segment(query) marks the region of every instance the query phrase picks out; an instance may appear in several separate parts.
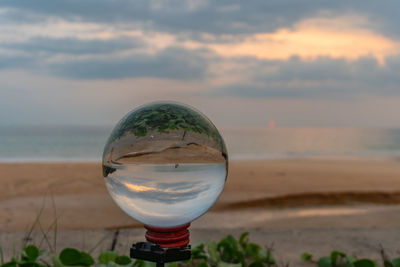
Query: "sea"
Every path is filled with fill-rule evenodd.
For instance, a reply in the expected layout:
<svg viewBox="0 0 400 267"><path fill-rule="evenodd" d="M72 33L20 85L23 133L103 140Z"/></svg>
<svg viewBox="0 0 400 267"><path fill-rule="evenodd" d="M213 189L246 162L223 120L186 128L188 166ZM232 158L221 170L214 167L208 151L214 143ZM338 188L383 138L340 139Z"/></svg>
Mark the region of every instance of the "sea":
<svg viewBox="0 0 400 267"><path fill-rule="evenodd" d="M384 159L391 158L400 159L400 129L359 128L311 127L221 127L220 131L226 143L230 160L278 159L293 158L341 158L352 159L365 158ZM104 146L113 126L0 126L0 162L100 162Z"/></svg>

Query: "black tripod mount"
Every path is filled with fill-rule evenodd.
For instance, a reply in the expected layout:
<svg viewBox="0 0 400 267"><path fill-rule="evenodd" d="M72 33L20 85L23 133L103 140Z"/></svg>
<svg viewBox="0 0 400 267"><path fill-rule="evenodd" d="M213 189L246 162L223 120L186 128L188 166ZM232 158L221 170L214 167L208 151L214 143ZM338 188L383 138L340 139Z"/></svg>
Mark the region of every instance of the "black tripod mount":
<svg viewBox="0 0 400 267"><path fill-rule="evenodd" d="M191 257L191 246L189 245L182 247L164 248L160 247L160 245L148 242L139 242L131 246L130 253L130 257L133 258L147 261L156 262L156 267L163 267L165 263L185 260L189 260Z"/></svg>

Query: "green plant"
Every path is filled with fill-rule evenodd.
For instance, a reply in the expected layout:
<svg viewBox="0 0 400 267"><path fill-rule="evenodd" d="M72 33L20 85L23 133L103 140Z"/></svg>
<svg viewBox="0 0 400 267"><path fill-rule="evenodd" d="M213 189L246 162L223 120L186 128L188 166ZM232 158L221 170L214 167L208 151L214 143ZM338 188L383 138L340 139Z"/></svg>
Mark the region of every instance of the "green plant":
<svg viewBox="0 0 400 267"><path fill-rule="evenodd" d="M174 104L165 104L162 103L158 104L154 104L151 106L141 108L130 114L119 122L118 131L115 132L114 138L119 138L127 131L131 131L134 135L139 137L144 136L149 132L168 133L168 130L176 130L181 129L185 131L191 131L199 133L205 133L210 137L215 130L212 124L206 119L198 113L195 112L190 109L180 105Z"/></svg>
<svg viewBox="0 0 400 267"><path fill-rule="evenodd" d="M128 256L120 255L112 251L106 251L101 253L98 258L98 262L96 265L92 256L88 253L72 248L65 248L58 254L53 254L45 250L40 250L34 245L28 245L21 253L19 257L12 257L10 261L4 262L0 265L2 267L41 267L52 266L56 267L75 266L100 266L98 267L112 266L116 267L121 266L129 267L134 266L145 266L139 261L132 262L132 261Z"/></svg>
<svg viewBox="0 0 400 267"><path fill-rule="evenodd" d="M133 134L137 137L143 137L151 133L156 132L162 134L175 130L183 129L182 140L183 140L187 132L193 132L201 134L204 134L215 141L217 145L221 148L222 152L226 155L226 148L224 143L215 126L206 117L195 111L182 105L170 103L157 103L150 106L146 106L138 109L122 118L113 131L107 142L106 148L114 141L129 133Z"/></svg>
<svg viewBox="0 0 400 267"><path fill-rule="evenodd" d="M46 251L44 250L39 250L36 246L32 245L28 245L30 246L25 247L20 254L19 257L12 257L10 261L1 263L1 267L14 267L18 266L23 267L40 267L48 265L48 264L42 259Z"/></svg>
<svg viewBox="0 0 400 267"><path fill-rule="evenodd" d="M317 260L314 260L312 255L309 253L302 253L301 258L305 261L307 261L318 265L318 267L377 267L379 266L377 262L373 260L369 259L359 259L355 256L349 255L340 251L335 251L331 252L330 256L325 256L321 257ZM392 259L394 260L389 260L382 250L381 252L383 260L383 267L400 267L400 258Z"/></svg>
<svg viewBox="0 0 400 267"><path fill-rule="evenodd" d="M260 245L249 242L248 232L242 234L238 240L229 235L218 242L210 241L206 243L200 243L192 248L192 258L188 261L177 263L170 263L166 265L171 267L186 266L198 266L205 267L209 266L228 267L235 267L243 266L247 267L268 266L275 266L275 260L272 255L271 249L263 249ZM84 266L117 267L121 266L130 267L146 267L155 266L154 263L138 260L132 261L128 256L120 255L113 251L104 251L97 257L97 264L91 254L72 248L64 248L58 255L52 250L40 250L34 245L28 245L22 251L20 257L13 257L10 261L1 263L0 267L41 267L52 266L56 267L75 266Z"/></svg>
<svg viewBox="0 0 400 267"><path fill-rule="evenodd" d="M237 241L231 234L217 242L209 241L206 246L205 244L199 244L192 249L192 258L188 263L189 266L213 266L228 267L243 266L247 267L268 266L275 266L276 262L271 252L271 249L263 249L260 245L249 242L248 236L249 232L244 232Z"/></svg>
<svg viewBox="0 0 400 267"><path fill-rule="evenodd" d="M210 241L203 243L199 243L192 248L192 257L189 261L169 263L165 266L172 267L191 267L195 266L204 267L257 267L261 266L274 267L278 265L272 254L272 247L263 248L258 244L249 242L248 234L246 231L236 240L231 234L223 238L218 242ZM89 252L80 251L74 248L65 248L58 254L50 247L50 243L48 243L50 250L41 250L35 245L31 244L27 245L23 248L18 256L13 257L8 261L4 261L2 250L0 247L0 267L47 267L52 266L56 267L79 266L85 267L89 266L106 267L155 267L155 263L138 260L132 260L127 256L119 254L113 251L102 251L96 260ZM324 256L314 260L312 253L303 253L300 257L304 260L320 267L375 267L379 266L376 261L369 259L360 259L355 256L349 255L343 252L335 250L331 252L329 256ZM400 267L400 258L389 259L382 247L381 251L382 259L382 267Z"/></svg>

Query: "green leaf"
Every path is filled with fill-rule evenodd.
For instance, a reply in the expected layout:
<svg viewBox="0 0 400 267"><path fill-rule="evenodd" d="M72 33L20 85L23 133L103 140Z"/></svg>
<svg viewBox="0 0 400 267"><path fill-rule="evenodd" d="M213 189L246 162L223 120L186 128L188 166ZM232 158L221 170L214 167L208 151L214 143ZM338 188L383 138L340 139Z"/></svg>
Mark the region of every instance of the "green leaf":
<svg viewBox="0 0 400 267"><path fill-rule="evenodd" d="M62 264L65 265L78 265L79 261L81 255L79 251L75 249L71 248L65 248L65 249L61 251L59 258Z"/></svg>
<svg viewBox="0 0 400 267"><path fill-rule="evenodd" d="M237 251L238 249L238 243L236 239L231 235L228 235L228 236L224 238L218 243L217 248L219 251L222 247L222 249L228 249L233 251Z"/></svg>
<svg viewBox="0 0 400 267"><path fill-rule="evenodd" d="M301 255L301 259L305 261L308 261L312 259L312 254L306 252Z"/></svg>
<svg viewBox="0 0 400 267"><path fill-rule="evenodd" d="M354 264L355 267L376 267L378 266L376 262L368 259L362 259L355 261Z"/></svg>
<svg viewBox="0 0 400 267"><path fill-rule="evenodd" d="M242 267L242 264L240 263L230 263L224 262L220 262L216 265L219 267Z"/></svg>
<svg viewBox="0 0 400 267"><path fill-rule="evenodd" d="M62 251L61 252L59 257L61 262L63 265L76 266L89 266L95 263L92 257L87 253L78 251L78 250L71 248L67 248Z"/></svg>
<svg viewBox="0 0 400 267"><path fill-rule="evenodd" d="M257 261L252 263L248 266L251 267L264 267L264 264L260 262Z"/></svg>
<svg viewBox="0 0 400 267"><path fill-rule="evenodd" d="M207 262L203 261L204 262L200 262L197 266L198 267L210 267L210 266Z"/></svg>
<svg viewBox="0 0 400 267"><path fill-rule="evenodd" d="M336 264L339 258L342 258L340 257L345 258L346 256L346 254L342 252L338 251L332 251L331 254L330 259L331 257L331 261L333 265L337 265Z"/></svg>
<svg viewBox="0 0 400 267"><path fill-rule="evenodd" d="M1 265L1 267L16 267L17 265L17 261L14 259Z"/></svg>
<svg viewBox="0 0 400 267"><path fill-rule="evenodd" d="M130 258L126 256L118 256L115 260L116 263L120 265L127 265L131 263L132 262Z"/></svg>
<svg viewBox="0 0 400 267"><path fill-rule="evenodd" d="M323 257L319 259L318 263L318 267L332 267L334 266L331 261L330 257Z"/></svg>
<svg viewBox="0 0 400 267"><path fill-rule="evenodd" d="M392 260L392 263L393 267L400 267L400 258L395 258L397 259Z"/></svg>
<svg viewBox="0 0 400 267"><path fill-rule="evenodd" d="M156 263L140 260L136 260L133 265L133 266L137 267L135 266L140 267L155 267L156 265Z"/></svg>
<svg viewBox="0 0 400 267"><path fill-rule="evenodd" d="M248 242L248 238L249 232L244 232L244 234L243 232L239 238L239 242L240 246L244 248Z"/></svg>
<svg viewBox="0 0 400 267"><path fill-rule="evenodd" d="M39 251L37 247L33 245L28 245L24 250L26 256L28 261L30 262L34 262L39 256Z"/></svg>
<svg viewBox="0 0 400 267"><path fill-rule="evenodd" d="M127 267L131 267L131 263L127 265L120 265L114 262L111 261L106 264L100 264L95 266L98 267L123 267L121 266Z"/></svg>
<svg viewBox="0 0 400 267"><path fill-rule="evenodd" d="M204 244L199 244L195 246L192 249L191 255L192 259L202 259L207 260L208 258L204 250Z"/></svg>
<svg viewBox="0 0 400 267"><path fill-rule="evenodd" d="M80 258L79 265L88 266L92 265L94 264L94 260L91 255L85 252L81 252L81 256Z"/></svg>
<svg viewBox="0 0 400 267"><path fill-rule="evenodd" d="M346 261L347 259L346 263L351 266L353 266L350 264L353 264L356 260L357 262L357 258L354 256L350 255L346 255Z"/></svg>
<svg viewBox="0 0 400 267"><path fill-rule="evenodd" d="M261 253L262 249L258 244L252 243L250 243L246 245L245 252L245 257L251 257L255 260L258 261L262 261L266 259L266 254Z"/></svg>
<svg viewBox="0 0 400 267"><path fill-rule="evenodd" d="M228 235L228 236L224 238L219 242L217 246L217 250L219 251L221 256L221 260L225 262L231 262L233 263L242 262L244 258L243 254L238 249L238 243L236 239L231 235Z"/></svg>
<svg viewBox="0 0 400 267"><path fill-rule="evenodd" d="M217 244L214 242L212 241L208 243L207 247L208 253L211 259L215 261L215 262L219 262L220 261L218 255L217 248Z"/></svg>
<svg viewBox="0 0 400 267"><path fill-rule="evenodd" d="M137 136L141 137L146 136L147 132L147 129L144 127L140 127L135 130L137 131L134 131L134 134Z"/></svg>
<svg viewBox="0 0 400 267"><path fill-rule="evenodd" d="M111 261L112 262L116 262L116 258L118 257L117 253L116 253L112 251L105 251L100 254L98 258L99 262L103 264L106 264Z"/></svg>
<svg viewBox="0 0 400 267"><path fill-rule="evenodd" d="M17 266L22 267L43 267L43 265L36 262L24 262L22 263L21 263Z"/></svg>
<svg viewBox="0 0 400 267"><path fill-rule="evenodd" d="M53 262L53 267L64 267L64 266L60 260L59 257L55 256L57 255L52 255L54 256L51 256L52 264Z"/></svg>
<svg viewBox="0 0 400 267"><path fill-rule="evenodd" d="M274 264L276 264L276 260L275 259L271 253L270 252L267 256L269 257L264 261L267 263L271 265Z"/></svg>

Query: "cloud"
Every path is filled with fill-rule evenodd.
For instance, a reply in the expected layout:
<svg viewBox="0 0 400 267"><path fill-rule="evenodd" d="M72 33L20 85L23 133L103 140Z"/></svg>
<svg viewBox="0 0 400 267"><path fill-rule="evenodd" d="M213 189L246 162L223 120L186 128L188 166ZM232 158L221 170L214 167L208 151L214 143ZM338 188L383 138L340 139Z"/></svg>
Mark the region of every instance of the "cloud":
<svg viewBox="0 0 400 267"><path fill-rule="evenodd" d="M304 61L297 57L293 57L286 61L274 60L261 60L237 59L251 75L239 82L228 83L222 86L216 87L209 91L200 93L200 95L205 95L223 97L231 96L249 98L271 98L310 99L336 99L349 100L362 95L400 95L400 77L397 70L400 66L400 56L388 59L385 66L380 65L377 60L372 57L364 57L354 61L347 61L343 59L334 59L326 57L322 57L311 61Z"/></svg>
<svg viewBox="0 0 400 267"><path fill-rule="evenodd" d="M14 13L18 12L39 15L45 18L49 17L56 17L72 21L80 21L104 23L127 23L148 21L152 27L169 31L184 31L188 30L192 31L221 33L226 32L248 31L255 26L260 27L260 23L264 23L263 29L274 25L277 26L278 22L276 10L280 8L274 4L267 4L263 1L253 1L244 5L238 1L223 0L219 1L203 1L204 3L197 1L178 0L168 1L164 0L154 1L142 0L125 2L123 1L90 0L84 1L61 1L39 0L34 2L26 0L16 1L5 0L0 2L0 7L6 8ZM295 11L290 9L280 15L282 21L294 21L299 18L303 8L300 8ZM256 20L258 23L250 27ZM233 9L232 5L237 5ZM281 8L281 12L286 9ZM286 16L289 12L291 16Z"/></svg>
<svg viewBox="0 0 400 267"><path fill-rule="evenodd" d="M116 174L111 177L107 178L109 190L118 197L121 198L125 197L129 199L135 199L136 201L157 202L169 204L174 204L198 198L203 193L210 189L211 186L198 181L181 182L159 183L156 181L152 181L149 179L143 179L135 177L135 183L133 183L127 179Z"/></svg>
<svg viewBox="0 0 400 267"><path fill-rule="evenodd" d="M164 50L154 55L142 54L137 54L119 57L94 58L74 60L51 64L48 68L54 75L65 77L79 79L116 79L138 77L152 77L187 80L200 79L207 73L208 61L203 51L190 51L180 48L172 47Z"/></svg>
<svg viewBox="0 0 400 267"><path fill-rule="evenodd" d="M135 48L143 46L143 44L140 40L132 38L119 38L106 40L98 39L93 39L85 40L74 38L61 38L39 37L33 37L25 41L4 43L0 47L15 50L19 50L33 54L40 52L51 54L55 54L59 53L80 55L101 54L114 52L124 50Z"/></svg>
<svg viewBox="0 0 400 267"><path fill-rule="evenodd" d="M1 0L0 7L9 11L8 18L17 21L23 19L31 19L37 22L37 17L42 15L43 19L56 17L71 21L106 23L143 23L155 30L174 32L192 32L222 34L252 34L262 32L272 32L280 28L290 27L299 20L318 15L322 13L326 16L337 14L352 13L365 14L374 21L373 27L388 34L400 35L400 19L396 11L400 9L400 3L396 0L388 0L383 4L378 4L373 0L365 0L347 1L343 0L333 1L324 0L317 3L311 0L300 0L296 1L290 0L275 1L253 0L246 1L232 0L209 1L191 0L151 0L123 1L91 0L82 1L74 0L66 1L38 0L34 1L24 0L17 1L11 0Z"/></svg>
<svg viewBox="0 0 400 267"><path fill-rule="evenodd" d="M35 59L33 57L24 55L1 55L0 53L0 70L11 69L22 69L31 68L36 65Z"/></svg>
<svg viewBox="0 0 400 267"><path fill-rule="evenodd" d="M103 58L87 58L75 61L69 60L64 63L55 64L61 74L63 69L70 77L78 77L67 66L80 63L84 64L81 70L91 70L91 63L103 66L107 56L111 58L109 66L120 67L121 76L107 75L103 78L130 76L128 69L133 68L135 73L141 73L136 67L123 61L122 57L135 63L143 63L143 74L151 67L157 72L154 76L167 77L159 70L167 59L163 56L163 51L171 47L184 50L190 54L197 54L189 50L209 50L226 59L248 57L271 60L287 60L295 55L303 60L314 60L321 57L327 57L338 59L356 60L363 57L374 57L381 65L385 64L386 58L400 54L400 42L374 29L384 21L378 19L372 22L367 11L373 10L373 3L368 0L361 5L356 1L350 3L343 1L322 1L317 5L311 0L273 2L257 0L251 0L245 4L241 1L157 0L148 1L142 0L131 2L97 0L79 1L58 1L40 0L33 2L25 0L17 1L4 0L0 2L0 13L11 19L18 12L29 13L36 21L31 24L16 21L14 25L0 25L0 47L30 53L43 52L53 54L60 53L86 56L97 54L105 54ZM100 73L113 72L99 66ZM197 59L204 61L209 60L198 54ZM38 15L44 18L40 23L36 23ZM131 53L121 54L125 50L136 50ZM89 78L96 74L85 71ZM397 6L396 2L390 1L389 5ZM193 68L193 60L188 69ZM14 27L20 22L21 27ZM183 75L176 74L181 79Z"/></svg>
<svg viewBox="0 0 400 267"><path fill-rule="evenodd" d="M297 22L292 28L281 28L274 32L240 36L225 35L219 36L202 33L201 38L193 39L194 35L176 35L160 32L151 32L138 29L133 31L92 24L71 23L64 21L59 21L55 23L18 28L16 32L13 27L0 26L1 33L0 38L0 48L35 54L42 52L52 54L62 53L66 54L85 55L102 54L106 56L112 53L120 53L126 50L135 50L135 53L152 54L160 54L169 47L178 47L187 51L194 50L209 50L226 59L242 57L249 57L272 60L286 60L294 56L299 57L304 60L312 60L322 57L327 57L338 59L356 60L362 57L372 56L377 59L380 64L384 65L387 58L400 54L400 42L386 37L369 29L369 23L365 17L352 15L330 18L315 17ZM23 36L18 40L8 40L19 36ZM141 57L140 62L144 61L146 57ZM89 59L95 61L100 59ZM125 52L124 57L128 56Z"/></svg>
<svg viewBox="0 0 400 267"><path fill-rule="evenodd" d="M245 3L237 0L206 1L162 0L115 1L97 0L77 1L23 0L19 1L3 0L0 4L0 69L24 69L76 80L110 80L145 77L196 82L204 88L199 94L261 98L273 97L280 98L337 98L365 93L380 94L398 94L399 76L396 71L399 66L400 43L396 34L400 20L393 10L400 6L400 2L390 0L379 6L372 0L360 1L321 1L317 4L312 0L288 1L273 1L251 0Z"/></svg>
<svg viewBox="0 0 400 267"><path fill-rule="evenodd" d="M368 29L368 23L365 18L358 16L343 16L332 18L312 18L301 21L294 25L292 29L284 28L279 29L275 32L269 33L262 33L246 36L241 40L228 43L199 43L188 41L188 45L192 47L206 47L214 51L219 55L230 58L247 56L262 59L287 59L295 55L303 59L311 60L322 56L334 58L345 58L349 60L353 60L370 55L376 58L380 64L384 64L386 58L390 56L400 54L400 42L392 40Z"/></svg>
<svg viewBox="0 0 400 267"><path fill-rule="evenodd" d="M69 37L55 37L33 36L25 40L16 41L0 42L0 69L23 69L66 78L81 79L100 79L104 80L111 79L151 77L181 80L203 79L213 55L204 49L186 49L177 45L169 46L169 37L162 34L152 33L144 35L139 32L134 36L108 36L104 38L85 39ZM155 41L153 45L150 40Z"/></svg>

